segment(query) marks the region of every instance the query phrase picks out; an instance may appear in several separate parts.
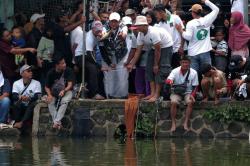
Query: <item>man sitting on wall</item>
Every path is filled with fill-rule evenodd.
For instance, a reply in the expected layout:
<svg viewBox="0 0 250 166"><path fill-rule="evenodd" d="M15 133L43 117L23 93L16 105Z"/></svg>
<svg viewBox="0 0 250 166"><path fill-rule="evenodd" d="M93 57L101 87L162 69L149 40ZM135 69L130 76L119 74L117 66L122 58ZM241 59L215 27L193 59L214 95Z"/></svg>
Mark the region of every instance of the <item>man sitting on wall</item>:
<svg viewBox="0 0 250 166"><path fill-rule="evenodd" d="M58 57L54 60L55 66L56 67L52 69L48 72L46 81L45 90L47 94L47 100L49 111L52 117L53 121L53 128L57 129L61 129L62 128L61 119L63 118L67 108L69 102L72 98L72 90L73 84L75 79L73 71L71 68L66 67L66 64L64 58L59 56L55 56Z"/></svg>
<svg viewBox="0 0 250 166"><path fill-rule="evenodd" d="M201 82L202 92L203 90L204 99L203 101L207 102L209 98L214 99L216 105L217 104L219 103L219 98L227 93L227 84L226 80L225 75L222 71L218 70L214 67L207 63L206 63L202 65L201 71L203 75L203 78Z"/></svg>
<svg viewBox="0 0 250 166"><path fill-rule="evenodd" d="M32 73L31 66L27 65L25 65L20 68L20 75L23 77L15 82L14 81L12 92L12 98L14 102L13 117L16 123L14 125L15 128L22 128L23 124L26 120L28 120L32 119L34 107L35 107L36 101L41 95L41 86L40 82L36 81L37 80L32 79L33 75Z"/></svg>
<svg viewBox="0 0 250 166"><path fill-rule="evenodd" d="M188 123L190 116L192 112L194 101L195 103L195 97L194 99L197 90L198 82L198 77L197 73L194 69L190 68L190 64L191 62L189 58L185 56L183 56L180 62L181 66L174 69L170 74L165 82L166 83L172 86L172 90L170 98L171 102L171 117L172 123L171 132L174 132L176 129L176 117L177 107L183 99L187 105L185 120L183 125L185 130L187 131L189 130Z"/></svg>

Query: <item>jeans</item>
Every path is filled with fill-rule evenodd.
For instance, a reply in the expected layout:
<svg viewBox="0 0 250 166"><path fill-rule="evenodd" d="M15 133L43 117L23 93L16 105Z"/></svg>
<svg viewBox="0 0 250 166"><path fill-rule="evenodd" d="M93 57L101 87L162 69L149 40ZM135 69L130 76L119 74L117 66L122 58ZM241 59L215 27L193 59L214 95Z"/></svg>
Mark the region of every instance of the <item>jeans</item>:
<svg viewBox="0 0 250 166"><path fill-rule="evenodd" d="M72 91L67 91L69 92L66 92L64 96L62 98L57 108L57 102L59 102L58 99L54 98L53 98L52 102L48 104L49 111L52 117L53 122L56 123L61 123L61 119L63 118L67 108L69 102L71 101L72 97Z"/></svg>
<svg viewBox="0 0 250 166"><path fill-rule="evenodd" d="M4 97L4 98L0 100L0 123L6 123L7 121L9 111L10 103L10 99L8 97Z"/></svg>
<svg viewBox="0 0 250 166"><path fill-rule="evenodd" d="M200 73L201 67L202 65L206 63L211 64L211 61L210 52L204 52L206 53L197 54L199 55L191 56L189 57L191 61L191 68L197 71L197 73Z"/></svg>

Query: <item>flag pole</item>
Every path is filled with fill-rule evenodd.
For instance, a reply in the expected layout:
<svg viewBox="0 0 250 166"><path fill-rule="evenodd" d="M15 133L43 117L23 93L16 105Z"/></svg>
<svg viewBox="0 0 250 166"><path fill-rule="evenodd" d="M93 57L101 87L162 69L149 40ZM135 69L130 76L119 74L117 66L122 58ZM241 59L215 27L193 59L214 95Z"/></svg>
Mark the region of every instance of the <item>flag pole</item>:
<svg viewBox="0 0 250 166"><path fill-rule="evenodd" d="M82 50L83 48L82 63L82 81L80 89L84 92L82 93L81 91L81 94L78 94L82 97L80 98L85 98L85 94L84 96L85 92L84 94L86 88L85 85L85 55L86 47L85 49L86 45L85 47L86 39L86 32L85 28L86 30L87 19L86 21L83 25L83 46ZM82 14L85 18L86 14L86 0L83 0L83 14Z"/></svg>

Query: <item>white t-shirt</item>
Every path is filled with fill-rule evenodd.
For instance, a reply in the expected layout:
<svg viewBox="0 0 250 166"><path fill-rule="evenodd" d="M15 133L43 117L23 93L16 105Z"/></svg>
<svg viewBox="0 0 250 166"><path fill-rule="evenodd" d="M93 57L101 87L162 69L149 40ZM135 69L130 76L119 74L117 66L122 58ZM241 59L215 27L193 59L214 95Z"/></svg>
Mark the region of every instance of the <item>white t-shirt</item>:
<svg viewBox="0 0 250 166"><path fill-rule="evenodd" d="M74 52L74 56L79 56L83 55L83 30L81 26L79 26L75 28L71 33L71 47L72 49L74 45L77 44L77 46Z"/></svg>
<svg viewBox="0 0 250 166"><path fill-rule="evenodd" d="M167 31L162 28L149 26L147 34L145 35L142 33L140 31L137 37L137 46L147 45L151 47L153 47L155 44L160 43L161 47L161 48L165 48L173 46L173 41L171 36Z"/></svg>
<svg viewBox="0 0 250 166"><path fill-rule="evenodd" d="M190 56L194 56L203 53L209 52L212 48L210 40L210 28L215 19L216 19L219 12L219 8L208 0L206 0L205 3L208 6L212 9L212 12L208 14L204 17L202 17L198 19L194 19L188 22L186 27L186 31L182 33L183 38L189 41L188 50L188 55Z"/></svg>
<svg viewBox="0 0 250 166"><path fill-rule="evenodd" d="M32 97L30 98L34 97L34 94L39 93L41 93L41 86L40 82L37 81L33 79L32 78L31 82L28 87L24 92L22 95L25 96ZM18 79L20 80L15 81L13 85L12 92L13 93L18 93L20 96L25 87L23 81L23 79Z"/></svg>
<svg viewBox="0 0 250 166"><path fill-rule="evenodd" d="M95 37L92 30L91 29L88 33L87 31L86 38L86 51L94 51L94 49L98 42L97 38Z"/></svg>
<svg viewBox="0 0 250 166"><path fill-rule="evenodd" d="M181 35L175 27L177 24L181 24L181 25L183 29L185 28L182 21L178 15L176 15L172 14L171 16L170 14L170 19L165 22L161 22L155 25L162 28L166 30L168 31L166 32L169 32L173 39L173 51L174 53L178 52L179 49L181 45Z"/></svg>
<svg viewBox="0 0 250 166"><path fill-rule="evenodd" d="M179 85L184 83L187 75L189 73L187 72L183 75L181 72L181 67L176 67L178 68L173 69L171 73L170 74L167 79L172 80L174 85ZM199 84L198 79L198 75L196 71L194 69L190 68L190 72L189 74L187 88L186 93L191 93L192 91L192 87L194 86L198 86Z"/></svg>
<svg viewBox="0 0 250 166"><path fill-rule="evenodd" d="M232 4L231 11L232 12L238 11L242 13L244 17L244 0L234 0L234 3L233 0L230 0L231 4ZM233 1L233 5L232 3Z"/></svg>
<svg viewBox="0 0 250 166"><path fill-rule="evenodd" d="M132 47L130 47L136 49L137 47L137 39L135 35L133 33L132 38ZM150 49L150 47L149 46L144 44L142 50L145 51L151 50Z"/></svg>

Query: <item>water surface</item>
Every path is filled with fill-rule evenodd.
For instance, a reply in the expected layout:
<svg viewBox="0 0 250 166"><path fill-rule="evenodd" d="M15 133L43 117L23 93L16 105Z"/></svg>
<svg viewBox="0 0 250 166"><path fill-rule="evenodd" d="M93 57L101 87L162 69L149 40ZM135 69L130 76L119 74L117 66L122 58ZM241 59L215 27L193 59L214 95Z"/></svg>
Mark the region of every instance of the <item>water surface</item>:
<svg viewBox="0 0 250 166"><path fill-rule="evenodd" d="M52 138L23 138L19 139L7 138L0 138L0 166L8 165L21 166L33 165L31 166L54 165L70 166L76 165L87 166L91 165L96 166L155 166L226 166L250 166L250 145L248 140L212 140L190 139L160 139L155 141L150 139L138 140L129 140L125 141L120 139L114 140L115 139L108 140L104 138L100 139Z"/></svg>

